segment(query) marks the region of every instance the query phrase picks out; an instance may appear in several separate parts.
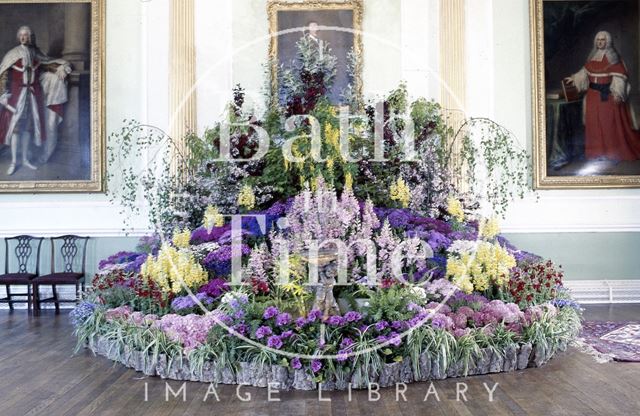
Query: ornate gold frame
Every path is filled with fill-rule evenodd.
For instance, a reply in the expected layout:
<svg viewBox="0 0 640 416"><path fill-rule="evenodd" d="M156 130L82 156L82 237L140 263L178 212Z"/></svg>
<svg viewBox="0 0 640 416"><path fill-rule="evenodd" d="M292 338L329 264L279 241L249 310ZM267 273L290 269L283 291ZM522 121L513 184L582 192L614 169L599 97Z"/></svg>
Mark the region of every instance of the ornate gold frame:
<svg viewBox="0 0 640 416"><path fill-rule="evenodd" d="M271 86L272 97L277 97L278 83L277 77L278 59L278 36L276 35L278 31L278 11L346 10L353 10L354 47L354 52L357 58L355 72L355 91L358 98L358 102L361 102L363 85L362 76L363 60L362 27L363 5L363 0L310 0L306 1L290 0L269 0L267 6L270 40L269 51Z"/></svg>
<svg viewBox="0 0 640 416"><path fill-rule="evenodd" d="M544 41L543 0L530 0L531 49L532 55L531 61L532 83L533 131L533 184L535 189L574 189L597 188L629 188L640 187L640 175L619 176L614 175L574 176L548 176L546 158L546 120L544 60Z"/></svg>
<svg viewBox="0 0 640 416"><path fill-rule="evenodd" d="M86 3L91 5L90 40L90 105L91 175L89 180L79 181L0 181L0 193L58 193L103 192L105 187L105 113L105 84L104 80L105 56L105 0L0 0L0 4L51 3Z"/></svg>

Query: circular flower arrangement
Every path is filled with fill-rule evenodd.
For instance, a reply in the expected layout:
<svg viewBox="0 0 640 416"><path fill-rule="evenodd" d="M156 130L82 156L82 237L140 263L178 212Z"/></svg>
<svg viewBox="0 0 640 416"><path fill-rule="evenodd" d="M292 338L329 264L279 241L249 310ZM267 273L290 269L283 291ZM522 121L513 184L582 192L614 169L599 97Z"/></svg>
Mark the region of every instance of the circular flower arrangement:
<svg viewBox="0 0 640 416"><path fill-rule="evenodd" d="M346 132L336 109L324 97L330 86L333 60L321 58L299 45L302 64L286 71L279 102L260 120L242 110L244 94L236 88L230 111L233 120L248 120L245 127L231 133L229 152L236 158L249 158L258 152L260 131L268 133L271 148L261 160L220 164L220 154L206 150L221 144L221 126L206 134L204 141L189 141L188 168L170 188L147 190L147 197L170 203L150 210L152 223L159 225L157 235L143 238L136 252L120 252L103 261L83 302L71 314L79 349L83 346L144 373L172 379L303 389L363 388L374 381L380 385L517 370L545 364L557 351L563 351L580 330L580 309L562 285L563 272L550 261L517 249L500 235L497 219L478 216L478 197L452 173L461 172L472 178L477 157L452 157L447 127L437 105L420 99L409 105L406 89L394 90L378 107L367 106L366 117ZM526 166L514 171L510 163L522 155L495 129L494 140L484 139L486 167L492 178L500 173L507 178L488 196L493 203L502 201L513 178L526 178ZM361 156L377 154L372 142L379 132L383 147L383 164L343 154L345 146ZM398 137L414 132L416 158L402 162L403 144ZM464 170L453 162L462 159L469 163ZM472 141L463 141L461 149L473 149ZM310 152L321 159L301 157ZM152 178L140 178L147 187Z"/></svg>

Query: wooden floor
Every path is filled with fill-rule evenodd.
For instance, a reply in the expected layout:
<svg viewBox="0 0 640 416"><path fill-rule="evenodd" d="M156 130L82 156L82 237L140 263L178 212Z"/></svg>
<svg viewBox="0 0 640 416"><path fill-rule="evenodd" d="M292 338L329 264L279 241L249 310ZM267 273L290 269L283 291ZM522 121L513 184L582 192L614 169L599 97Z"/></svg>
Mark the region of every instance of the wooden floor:
<svg viewBox="0 0 640 416"><path fill-rule="evenodd" d="M218 403L213 392L207 396L208 384L186 383L186 402L181 397L165 399L166 383L158 378L149 378L85 351L73 357L74 340L66 313L56 316L48 311L36 318L28 316L24 311L9 312L3 309L0 313L0 415L87 415L92 414L115 415L184 415L211 414L228 416L241 415L462 415L636 415L640 414L640 364L622 363L598 364L588 355L572 350L553 360L544 368L497 375L472 377L434 382L427 402L422 401L430 390L430 383L409 384L404 401L394 388L381 390L378 402L374 392L370 401L367 391L354 391L351 398L344 392L323 393L323 399L332 401L319 401L318 392L282 392L272 396L281 402L269 402L266 389L243 387L237 395L235 386L217 386ZM619 320L640 320L640 305L590 306L586 312L586 319ZM466 383L466 401L456 401L457 383ZM483 383L491 387L498 383L492 403ZM177 392L183 383L173 381L168 385ZM241 401L247 394L251 395L251 401Z"/></svg>

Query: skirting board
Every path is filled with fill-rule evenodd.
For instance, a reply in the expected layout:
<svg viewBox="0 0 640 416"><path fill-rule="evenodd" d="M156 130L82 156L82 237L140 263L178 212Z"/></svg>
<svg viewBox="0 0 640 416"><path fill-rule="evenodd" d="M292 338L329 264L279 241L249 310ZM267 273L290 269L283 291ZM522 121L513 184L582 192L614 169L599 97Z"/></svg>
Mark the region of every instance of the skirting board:
<svg viewBox="0 0 640 416"><path fill-rule="evenodd" d="M565 287L569 288L573 296L578 302L583 304L624 303L640 303L640 279L632 279L628 280L565 280Z"/></svg>
<svg viewBox="0 0 640 416"><path fill-rule="evenodd" d="M640 279L634 279L632 280L571 280L565 281L565 285L571 292L573 296L579 303L586 304L593 304L640 303ZM73 299L75 288L72 286L59 286L58 293L61 299ZM44 286L41 290L41 297L51 297L51 289ZM25 292L25 286L20 287L15 287L11 292L20 293ZM0 289L0 298L6 297L6 291L4 285ZM26 309L26 303L14 305L16 309ZM61 308L71 309L74 304L61 304ZM53 308L53 304L44 304L44 309ZM8 309L8 304L0 304L0 309Z"/></svg>

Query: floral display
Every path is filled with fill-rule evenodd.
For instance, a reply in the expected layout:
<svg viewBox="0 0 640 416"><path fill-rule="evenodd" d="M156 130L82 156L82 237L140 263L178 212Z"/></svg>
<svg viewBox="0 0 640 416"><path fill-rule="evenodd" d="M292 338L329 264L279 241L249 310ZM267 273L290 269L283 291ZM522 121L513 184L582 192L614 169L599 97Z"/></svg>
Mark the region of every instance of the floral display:
<svg viewBox="0 0 640 416"><path fill-rule="evenodd" d="M580 309L563 286L563 274L553 263L513 246L501 233L497 216L480 216L490 206L503 213L504 197L514 196L507 184L525 177L515 166L523 155L512 148L502 130L481 141L492 151L483 155L493 161L486 168L491 178L484 200L474 185L473 143L464 137L459 147L471 153L452 155L452 134L438 105L419 98L411 102L405 85L385 96L380 105L365 102L366 117L355 117L345 131L341 112L358 107L347 91L342 110L331 105L326 96L335 75L335 62L328 49L321 57L303 39L298 45L300 63L279 72L279 94L260 118L244 106L244 91L236 86L229 112L232 124L229 150L233 163L220 155L222 125L206 132L205 138L188 137L189 157L178 181L142 178L160 188L149 222L157 226L157 234L141 239L137 252L120 252L102 261L86 298L70 315L81 346L110 343L106 354L122 360L135 353L156 364L155 372L171 378L197 379L212 366L227 383L261 382L278 373L296 386L350 381L359 387L373 380L390 380L388 373L411 375L410 381L466 375L502 371L541 365L575 337L580 326ZM270 146L262 159L250 159L259 152L261 133L267 133ZM162 368L188 361L190 376ZM260 378L254 374L267 368L271 375ZM468 174L470 182L462 184L461 172ZM416 144L412 154L406 143Z"/></svg>

